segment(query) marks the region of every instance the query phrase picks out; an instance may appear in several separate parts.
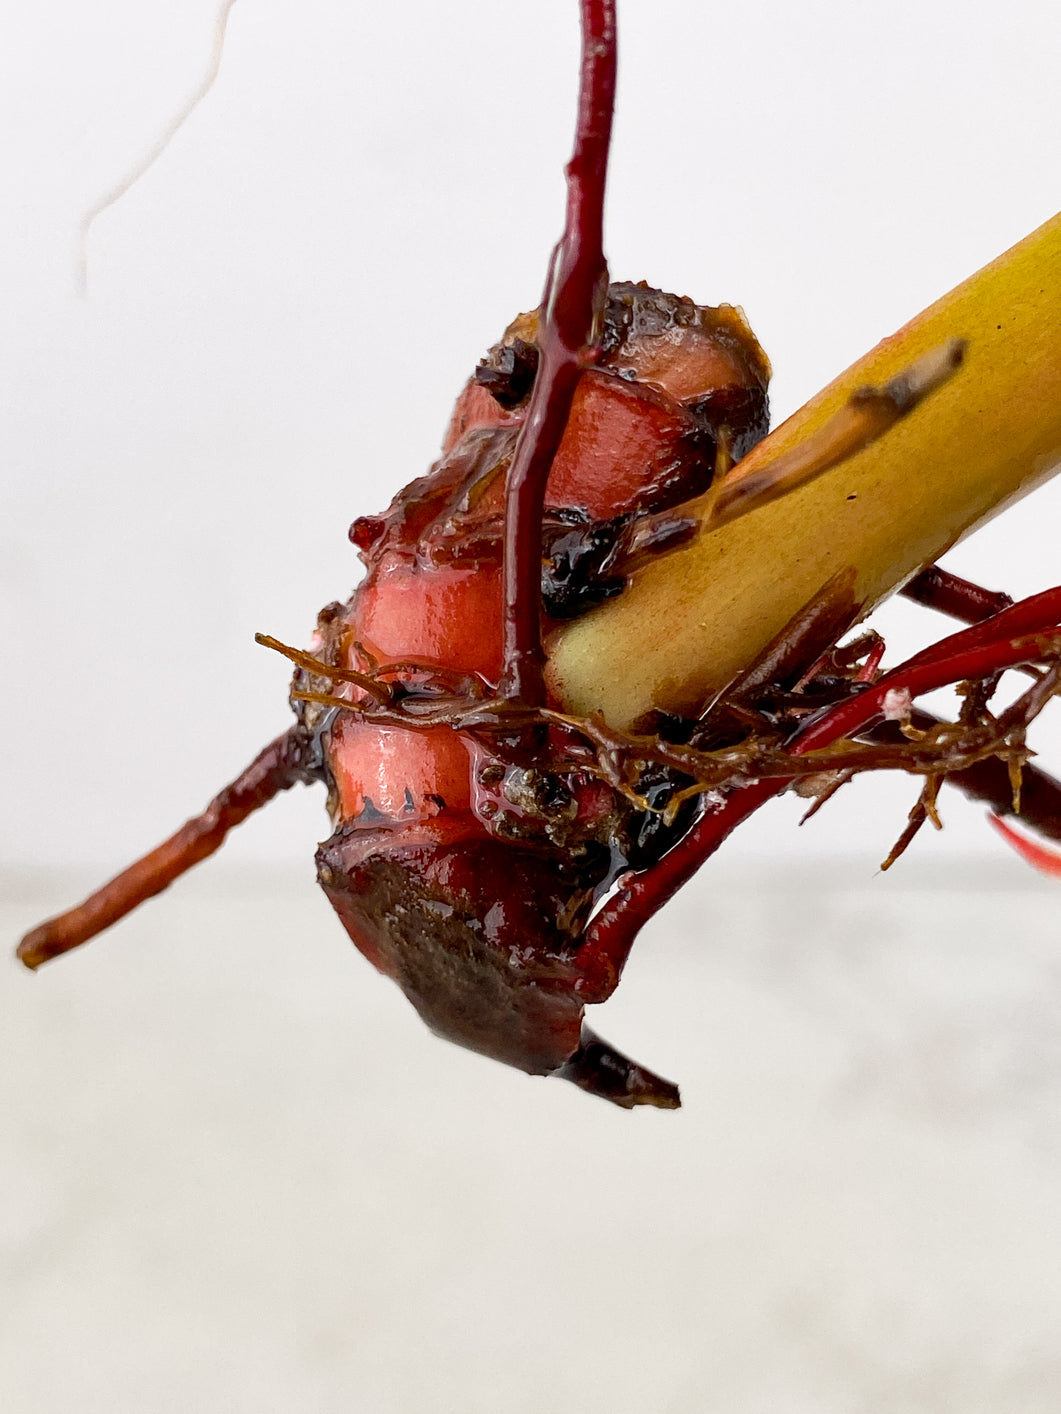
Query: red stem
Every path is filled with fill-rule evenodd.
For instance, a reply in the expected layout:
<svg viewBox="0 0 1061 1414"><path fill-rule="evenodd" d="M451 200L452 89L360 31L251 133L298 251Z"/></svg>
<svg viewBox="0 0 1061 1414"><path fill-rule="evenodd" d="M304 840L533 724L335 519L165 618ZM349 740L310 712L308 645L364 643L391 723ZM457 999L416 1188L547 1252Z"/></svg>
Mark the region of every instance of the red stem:
<svg viewBox="0 0 1061 1414"><path fill-rule="evenodd" d="M218 849L229 831L283 790L309 778L304 767L305 743L299 728L293 728L265 748L237 779L223 789L200 815L186 822L174 835L118 875L76 907L36 927L21 940L17 956L31 969L82 944L119 920L146 899L164 890L177 878Z"/></svg>
<svg viewBox="0 0 1061 1414"><path fill-rule="evenodd" d="M593 357L593 343L607 288L607 268L603 252L603 207L614 101L617 54L615 0L580 0L582 35L580 93L573 155L566 169L567 207L564 234L552 253L543 296L538 340L540 359L529 408L507 481L504 544L504 596L501 695L533 707L545 702L540 620L541 536L546 480L566 425L578 379Z"/></svg>
<svg viewBox="0 0 1061 1414"><path fill-rule="evenodd" d="M978 621L973 627L955 632L918 653L890 675L907 670L913 666L936 661L981 644L995 643L1002 637L1018 638L1051 629L1061 621L1061 587L1055 587L1011 604L1002 610Z"/></svg>
<svg viewBox="0 0 1061 1414"><path fill-rule="evenodd" d="M822 716L805 724L789 749L796 756L828 745L840 737L864 730L882 712L888 691L907 690L913 698L962 680L979 678L1041 658L1038 636L1056 632L1061 612L1061 588L1055 588L1025 600L974 627L956 633L920 653L880 679L872 688L825 711Z"/></svg>
<svg viewBox="0 0 1061 1414"><path fill-rule="evenodd" d="M972 628L957 632L888 673L872 687L828 709L802 726L790 741L788 749L796 757L864 731L882 713L888 692L905 689L914 697L963 680L978 678L1041 658L1040 636L1055 632L1061 613L1061 586L1024 600ZM653 868L630 878L597 914L587 931L586 946L608 953L619 971L639 930L697 871L741 822L787 786L791 777L771 777L735 789L718 810L707 810L684 838Z"/></svg>

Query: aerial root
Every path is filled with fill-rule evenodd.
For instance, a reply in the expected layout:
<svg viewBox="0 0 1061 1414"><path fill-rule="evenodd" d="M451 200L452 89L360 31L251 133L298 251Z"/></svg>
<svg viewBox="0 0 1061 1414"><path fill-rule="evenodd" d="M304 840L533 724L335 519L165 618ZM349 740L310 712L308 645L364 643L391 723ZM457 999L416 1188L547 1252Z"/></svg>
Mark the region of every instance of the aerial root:
<svg viewBox="0 0 1061 1414"><path fill-rule="evenodd" d="M307 757L305 737L295 726L264 748L245 770L212 799L203 812L189 820L169 838L120 873L77 906L39 925L23 938L17 951L20 959L30 970L84 943L119 920L144 901L158 893L221 846L228 832L283 791L314 778L314 769Z"/></svg>
<svg viewBox="0 0 1061 1414"><path fill-rule="evenodd" d="M346 682L358 687L380 703L389 703L393 698L393 690L388 684L377 681L374 677L352 670L330 665L313 655L287 645L269 635L255 633L255 642L277 652L308 673L337 682ZM319 694L301 695L299 700L319 701ZM343 699L335 699L336 702L344 702L348 708L356 705Z"/></svg>
<svg viewBox="0 0 1061 1414"><path fill-rule="evenodd" d="M215 19L214 31L206 68L198 85L149 148L127 173L108 191L94 202L84 214L79 225L77 244L76 278L78 292L84 294L87 289L87 243L90 229L99 216L122 198L161 157L181 129L212 89L219 72L224 50L229 17L236 0L221 0Z"/></svg>
<svg viewBox="0 0 1061 1414"><path fill-rule="evenodd" d="M706 711L687 742L669 742L656 733L637 734L613 729L598 712L585 718L505 698L483 679L411 662L374 665L370 675L339 668L260 634L257 639L314 676L362 688L370 700L352 701L336 693L295 686L291 698L355 714L366 724L399 726L419 732L445 727L480 739L489 749L499 738L547 727L539 768L559 774L585 773L600 779L637 810L659 814L670 825L687 802L700 796L714 809L733 793L761 780L814 797L805 821L858 773L895 768L926 778L905 829L882 867L890 868L926 820L941 829L936 803L941 782L994 758L1005 765L1013 810L1019 810L1022 775L1030 754L1025 731L1061 686L1061 630L1047 620L1061 608L1061 589L1022 602L925 650L882 677L879 668L884 642L872 634L832 648L814 662L819 676L805 674L786 692L773 681L749 685L747 699L736 705L725 697ZM949 684L962 699L957 721L942 723L912 711L915 697ZM988 707L1005 669L1032 671L1033 683L997 717ZM653 804L642 787L648 767L663 767L673 775L669 799ZM874 734L881 717L891 721L901 740Z"/></svg>
<svg viewBox="0 0 1061 1414"><path fill-rule="evenodd" d="M820 429L793 448L781 452L764 465L743 469L740 462L711 495L703 525L713 531L722 525L787 494L837 466L875 442L953 376L963 361L966 346L963 340L951 339L921 357L881 388L869 387L858 389Z"/></svg>

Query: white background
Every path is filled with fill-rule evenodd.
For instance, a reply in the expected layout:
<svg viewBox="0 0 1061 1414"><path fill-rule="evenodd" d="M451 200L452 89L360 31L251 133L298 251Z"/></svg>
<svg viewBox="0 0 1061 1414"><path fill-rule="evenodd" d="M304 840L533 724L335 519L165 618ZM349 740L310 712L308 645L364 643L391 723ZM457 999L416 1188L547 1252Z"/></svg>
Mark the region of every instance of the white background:
<svg viewBox="0 0 1061 1414"><path fill-rule="evenodd" d="M397 992L330 933L327 901L263 877L240 898L206 869L85 952L0 993L0 1400L5 1414L526 1414L573 1408L591 1414L1055 1414L1061 1399L1061 981L1057 962L1056 881L914 862L869 904L863 887L813 862L757 888L758 870L720 871L700 899L685 894L643 938L601 1024L607 1035L682 1084L683 1111L624 1113L559 1081L529 1078L434 1039ZM41 897L0 900L0 929L30 922Z"/></svg>
<svg viewBox="0 0 1061 1414"><path fill-rule="evenodd" d="M600 1029L683 1086L684 1113L625 1115L557 1082L536 1082L434 1041L390 985L355 957L312 880L312 846L326 827L318 793L296 793L245 826L219 859L93 946L36 976L0 968L0 1406L13 1414L355 1411L805 1414L1052 1414L1058 1405L1061 1060L1055 882L1029 874L957 797L906 866L873 878L916 789L907 781L860 785L800 833L788 800L757 816L644 939ZM78 219L147 148L199 78L213 21L213 0L61 0L9 11L0 60L4 460L0 544L4 773L0 931L13 937L169 831L286 724L286 665L251 642L256 628L304 642L322 602L346 595L358 572L345 527L429 464L460 382L515 310L535 304L561 214L577 67L573 0L395 5L238 0L218 84L160 162L91 232L88 300L74 293ZM1049 216L1061 202L1061 14L1040 4L714 4L624 0L619 108L607 230L612 270L709 301L741 301L775 364L775 410L782 417L879 338ZM1057 582L1061 493L1049 487L951 556L954 568L1020 594ZM947 625L900 605L887 622L898 655ZM1061 739L1047 722L1035 738L1061 764Z"/></svg>
<svg viewBox="0 0 1061 1414"><path fill-rule="evenodd" d="M321 604L347 595L360 570L344 533L355 514L383 509L396 488L427 468L462 380L514 311L534 305L562 215L561 169L571 142L577 49L574 0L480 4L236 3L218 84L160 161L90 232L88 299L74 293L78 219L145 151L197 83L210 42L214 0L58 2L12 14L2 59L0 168L8 217L2 229L4 450L0 550L4 668L5 803L0 858L25 866L58 859L111 869L168 833L287 723L285 663L252 643L255 629L304 644ZM710 5L626 0L621 13L621 81L606 234L612 270L711 302L742 302L775 366L775 414L782 417L879 338L1049 216L1061 200L1061 15L1044 4ZM858 786L799 834L797 801L775 803L730 846L750 858L854 849L872 870L898 831L917 787L907 780ZM1057 582L1061 491L1050 487L951 558L953 567L1020 594ZM249 824L227 847L234 859L308 859L325 822L317 792L298 792ZM948 833L921 846L931 851L995 851L979 810L956 798L947 807ZM897 651L948 630L943 619L901 607L886 621Z"/></svg>

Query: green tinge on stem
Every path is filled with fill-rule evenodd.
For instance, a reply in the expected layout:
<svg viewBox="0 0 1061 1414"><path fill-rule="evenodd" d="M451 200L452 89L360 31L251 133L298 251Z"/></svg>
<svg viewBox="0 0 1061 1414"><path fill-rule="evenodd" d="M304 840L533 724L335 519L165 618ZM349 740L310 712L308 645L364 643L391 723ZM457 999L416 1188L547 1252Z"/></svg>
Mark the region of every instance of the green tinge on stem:
<svg viewBox="0 0 1061 1414"><path fill-rule="evenodd" d="M746 477L815 437L860 387L885 384L932 349L955 337L966 341L966 358L954 376L884 436L814 481L718 529L708 528L692 541L640 569L625 593L556 633L549 647L548 683L565 710L584 715L599 710L615 728L629 729L653 709L694 714L750 664L827 581L845 568L854 567L852 618L857 620L978 525L1061 468L1061 215L1049 222L877 346L756 447L738 466ZM705 519L711 514L711 493L698 504Z"/></svg>

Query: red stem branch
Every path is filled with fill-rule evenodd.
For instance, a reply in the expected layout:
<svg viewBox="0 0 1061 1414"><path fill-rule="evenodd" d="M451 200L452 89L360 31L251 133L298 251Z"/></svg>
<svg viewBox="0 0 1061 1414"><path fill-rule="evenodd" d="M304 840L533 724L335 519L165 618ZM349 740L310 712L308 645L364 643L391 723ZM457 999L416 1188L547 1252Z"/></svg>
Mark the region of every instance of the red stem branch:
<svg viewBox="0 0 1061 1414"><path fill-rule="evenodd" d="M546 480L566 424L578 379L594 355L594 343L607 289L607 268L603 252L603 209L614 100L617 54L615 0L580 0L582 35L580 91L573 155L567 167L567 209L563 235L552 253L542 301L539 336L540 361L526 419L507 480L504 545L503 665L500 694L533 707L545 702L540 620L541 536Z"/></svg>
<svg viewBox="0 0 1061 1414"><path fill-rule="evenodd" d="M797 757L865 730L884 713L886 697L890 691L906 690L914 697L960 681L979 678L1021 664L1042 660L1042 638L1057 633L1061 610L1061 586L1020 602L971 628L956 632L888 673L872 687L828 709L803 725L789 742L788 750ZM735 789L720 808L706 810L688 834L653 868L628 879L591 922L584 946L608 952L619 970L640 928L695 874L739 824L787 786L791 777L769 777Z"/></svg>

